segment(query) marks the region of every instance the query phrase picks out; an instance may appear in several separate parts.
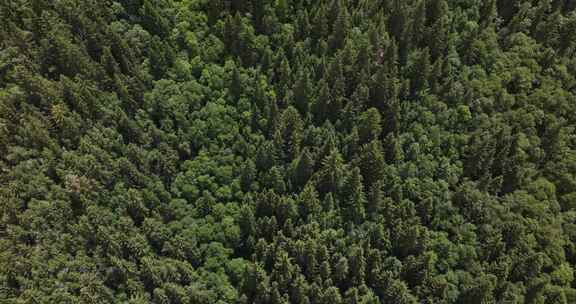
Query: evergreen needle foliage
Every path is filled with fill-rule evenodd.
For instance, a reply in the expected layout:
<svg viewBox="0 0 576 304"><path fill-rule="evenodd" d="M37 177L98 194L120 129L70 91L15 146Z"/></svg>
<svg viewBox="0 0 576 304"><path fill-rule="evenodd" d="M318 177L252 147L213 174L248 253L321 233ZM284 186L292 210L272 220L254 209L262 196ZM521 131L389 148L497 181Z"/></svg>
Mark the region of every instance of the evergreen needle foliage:
<svg viewBox="0 0 576 304"><path fill-rule="evenodd" d="M544 304L576 304L576 1L560 0L0 0L0 303L309 304L523 303Z"/></svg>

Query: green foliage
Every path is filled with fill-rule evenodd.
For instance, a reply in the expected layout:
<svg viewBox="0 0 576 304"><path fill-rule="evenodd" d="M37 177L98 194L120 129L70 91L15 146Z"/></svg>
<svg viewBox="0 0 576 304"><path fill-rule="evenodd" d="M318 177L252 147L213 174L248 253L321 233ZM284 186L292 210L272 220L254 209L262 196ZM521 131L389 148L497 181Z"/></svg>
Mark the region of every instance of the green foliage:
<svg viewBox="0 0 576 304"><path fill-rule="evenodd" d="M479 303L576 303L574 268L576 261L576 6L573 1L474 1L412 0L402 1L194 0L50 1L1 1L0 7L0 143L0 303L270 303L274 304Z"/></svg>

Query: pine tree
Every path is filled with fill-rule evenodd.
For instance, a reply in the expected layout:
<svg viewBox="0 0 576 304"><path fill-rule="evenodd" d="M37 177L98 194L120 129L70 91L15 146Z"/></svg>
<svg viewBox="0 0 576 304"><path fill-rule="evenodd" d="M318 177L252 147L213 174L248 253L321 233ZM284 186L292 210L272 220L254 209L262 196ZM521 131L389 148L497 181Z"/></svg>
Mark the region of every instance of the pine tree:
<svg viewBox="0 0 576 304"><path fill-rule="evenodd" d="M295 159L299 155L302 141L304 124L299 113L294 107L289 106L282 114L279 124L279 129L277 135L277 142L282 149L284 159Z"/></svg>
<svg viewBox="0 0 576 304"><path fill-rule="evenodd" d="M384 193L382 189L383 183L381 181L374 183L370 188L367 197L367 205L366 210L368 214L372 217L377 216L384 207Z"/></svg>
<svg viewBox="0 0 576 304"><path fill-rule="evenodd" d="M393 0L393 4L392 13L387 24L393 39L398 43L400 58L400 62L404 63L408 53L406 37L405 33L408 29L408 10L406 7L406 2L401 0Z"/></svg>
<svg viewBox="0 0 576 304"><path fill-rule="evenodd" d="M347 284L349 281L349 266L348 261L346 257L340 256L341 257L335 259L336 263L333 269L335 283L342 289L345 289Z"/></svg>
<svg viewBox="0 0 576 304"><path fill-rule="evenodd" d="M299 40L304 40L309 37L310 37L313 29L312 30L312 25L310 22L310 18L308 12L308 10L304 9L298 11L297 20L297 31L296 38Z"/></svg>
<svg viewBox="0 0 576 304"><path fill-rule="evenodd" d="M241 175L240 180L241 187L243 192L249 192L256 177L257 172L256 171L256 166L252 160L248 160L243 167Z"/></svg>
<svg viewBox="0 0 576 304"><path fill-rule="evenodd" d="M410 88L410 93L413 98L416 98L420 92L425 90L429 88L428 81L432 68L430 61L430 56L428 48L425 49L416 53L413 58L413 64L411 65Z"/></svg>
<svg viewBox="0 0 576 304"><path fill-rule="evenodd" d="M332 32L329 45L331 50L335 50L340 49L344 47L347 34L349 32L350 22L350 17L347 9L345 5L338 5L337 19L335 21ZM339 2L338 0L334 1Z"/></svg>
<svg viewBox="0 0 576 304"><path fill-rule="evenodd" d="M363 144L368 142L372 140L378 139L382 130L381 121L381 116L378 110L374 108L371 108L366 111L360 115L358 126L360 139L360 143Z"/></svg>
<svg viewBox="0 0 576 304"><path fill-rule="evenodd" d="M274 282L271 289L270 298L270 304L289 304L288 300L286 295L281 295L277 285Z"/></svg>
<svg viewBox="0 0 576 304"><path fill-rule="evenodd" d="M371 95L371 104L381 112L385 111L387 103L389 102L391 93L389 90L391 89L389 86L391 82L389 77L386 72L384 68L379 68L374 77L374 81L372 90Z"/></svg>
<svg viewBox="0 0 576 304"><path fill-rule="evenodd" d="M418 303L417 299L411 294L409 290L404 283L398 280L393 280L388 288L387 288L384 299L391 303L406 304L414 304Z"/></svg>
<svg viewBox="0 0 576 304"><path fill-rule="evenodd" d="M356 245L349 250L348 258L350 269L350 277L349 281L352 286L358 286L362 285L365 279L366 273L366 269L367 263L364 254L364 250L360 247Z"/></svg>
<svg viewBox="0 0 576 304"><path fill-rule="evenodd" d="M234 100L238 100L240 98L243 89L242 78L238 67L235 67L232 74L232 77L230 85L230 93L232 97Z"/></svg>
<svg viewBox="0 0 576 304"><path fill-rule="evenodd" d="M428 38L427 45L429 48L432 61L442 58L446 55L448 43L448 32L449 20L447 19L449 15L448 12L448 4L443 0L434 0L437 6L433 11L438 11L431 15L438 15L437 19L431 19L436 21L429 27L429 30L427 36Z"/></svg>
<svg viewBox="0 0 576 304"><path fill-rule="evenodd" d="M322 297L323 298L322 303L325 304L342 304L342 298L338 289L338 288L332 286L325 290Z"/></svg>
<svg viewBox="0 0 576 304"><path fill-rule="evenodd" d="M288 89L292 88L293 81L292 76L292 70L289 61L284 55L279 65L278 74L278 80L279 82L277 87L277 91L279 100L284 100L288 93ZM288 106L288 104L284 104L284 106Z"/></svg>
<svg viewBox="0 0 576 304"><path fill-rule="evenodd" d="M276 148L272 142L268 141L262 143L258 149L256 153L256 157L255 164L258 171L266 171L273 167L276 163L277 159L277 153Z"/></svg>
<svg viewBox="0 0 576 304"><path fill-rule="evenodd" d="M242 288L243 293L245 294L250 301L250 303L255 303L259 300L265 299L269 291L269 279L264 270L261 266L254 264L250 264L246 269L244 273L243 283Z"/></svg>
<svg viewBox="0 0 576 304"><path fill-rule="evenodd" d="M293 90L295 106L305 118L308 114L309 108L309 104L312 103L311 96L312 98L312 89L310 81L309 74L306 70L301 70L294 86Z"/></svg>
<svg viewBox="0 0 576 304"><path fill-rule="evenodd" d="M426 17L427 9L426 7L429 0L420 0L417 5L414 13L413 20L411 24L411 37L412 43L418 47L423 47L422 43L424 39L426 34L427 22L427 15Z"/></svg>
<svg viewBox="0 0 576 304"><path fill-rule="evenodd" d="M318 97L313 105L313 109L314 119L317 124L320 125L330 116L331 110L330 105L331 107L331 101L332 97L328 86L326 82L322 81L320 84L319 96Z"/></svg>
<svg viewBox="0 0 576 304"><path fill-rule="evenodd" d="M342 187L344 182L345 174L345 169L344 162L341 155L337 150L333 150L331 153L322 160L322 167L318 175L318 187L319 191L323 194L331 193L338 193Z"/></svg>
<svg viewBox="0 0 576 304"><path fill-rule="evenodd" d="M269 177L268 184L271 189L274 189L275 192L280 194L285 193L285 192L287 188L282 171L279 166L273 166L269 172Z"/></svg>
<svg viewBox="0 0 576 304"><path fill-rule="evenodd" d="M293 175L292 182L294 186L299 188L304 186L308 181L312 175L314 171L314 160L308 148L304 148L302 152L299 157L295 160L296 164Z"/></svg>
<svg viewBox="0 0 576 304"><path fill-rule="evenodd" d="M331 90L331 94L335 97L334 100L337 100L337 98L345 96L346 92L346 80L344 76L343 64L341 56L339 56L330 63L326 78Z"/></svg>
<svg viewBox="0 0 576 304"><path fill-rule="evenodd" d="M351 304L358 304L363 303L360 301L362 301L359 294L358 289L354 287L350 289L346 292L345 297L346 298L344 303Z"/></svg>
<svg viewBox="0 0 576 304"><path fill-rule="evenodd" d="M269 138L274 136L280 124L280 112L277 101L274 99L270 99L268 104L266 122L267 120L266 134Z"/></svg>
<svg viewBox="0 0 576 304"><path fill-rule="evenodd" d="M382 148L380 141L372 141L362 147L357 162L363 177L364 183L368 189L375 183L383 178L386 165Z"/></svg>
<svg viewBox="0 0 576 304"><path fill-rule="evenodd" d="M240 230L241 238L242 242L240 246L243 254L247 254L252 252L254 250L256 234L256 220L252 208L247 206L243 206L240 210L240 214L238 223Z"/></svg>
<svg viewBox="0 0 576 304"><path fill-rule="evenodd" d="M348 222L359 224L363 222L365 218L365 211L366 199L363 187L362 181L362 177L358 168L354 167L351 172L346 181L343 187L343 199L346 217Z"/></svg>
<svg viewBox="0 0 576 304"><path fill-rule="evenodd" d="M118 64L113 56L112 52L110 48L111 47L105 47L102 53L101 62L109 76L112 77L120 71Z"/></svg>
<svg viewBox="0 0 576 304"><path fill-rule="evenodd" d="M320 215L322 207L316 190L312 184L306 186L303 190L298 196L298 200L300 208L300 217L305 221L313 219Z"/></svg>
<svg viewBox="0 0 576 304"><path fill-rule="evenodd" d="M154 36L151 41L150 49L149 53L150 59L150 63L152 75L157 79L162 78L166 72L167 68L172 65L171 64L174 57L171 47L164 42L156 36Z"/></svg>
<svg viewBox="0 0 576 304"><path fill-rule="evenodd" d="M145 28L151 33L156 35L162 38L167 36L169 34L170 22L168 19L161 15L159 11L160 9L156 3L156 2L148 0L144 0L139 13L143 18L142 23Z"/></svg>

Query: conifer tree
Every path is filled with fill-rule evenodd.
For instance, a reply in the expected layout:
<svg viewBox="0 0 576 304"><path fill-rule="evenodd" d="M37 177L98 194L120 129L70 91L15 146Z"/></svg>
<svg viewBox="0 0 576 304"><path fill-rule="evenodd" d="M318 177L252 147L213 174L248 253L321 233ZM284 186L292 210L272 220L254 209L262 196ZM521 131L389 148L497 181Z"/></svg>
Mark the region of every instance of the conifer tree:
<svg viewBox="0 0 576 304"><path fill-rule="evenodd" d="M369 189L372 185L383 178L386 165L380 141L372 141L362 147L359 154L358 165L364 179L364 182Z"/></svg>
<svg viewBox="0 0 576 304"><path fill-rule="evenodd" d="M307 148L303 148L301 155L294 161L296 161L296 165L294 169L293 178L293 182L292 180L293 185L297 187L301 187L305 185L313 174L315 166L313 157Z"/></svg>
<svg viewBox="0 0 576 304"><path fill-rule="evenodd" d="M337 18L334 23L332 34L330 38L330 49L335 50L340 49L344 47L346 36L349 30L350 24L349 26L350 20L349 22L350 17L347 9L345 5L339 5L338 7ZM339 2L339 0L335 0L335 2Z"/></svg>
<svg viewBox="0 0 576 304"><path fill-rule="evenodd" d="M309 110L309 106L312 102L311 98L312 96L312 88L309 77L309 73L305 70L300 72L293 89L294 98L295 106L303 116L307 115Z"/></svg>
<svg viewBox="0 0 576 304"><path fill-rule="evenodd" d="M351 170L351 172L343 186L343 197L345 202L344 207L346 216L349 222L359 224L363 222L366 216L365 207L366 203L366 199L363 187L362 178L360 170L356 167Z"/></svg>
<svg viewBox="0 0 576 304"><path fill-rule="evenodd" d="M372 140L378 139L382 130L381 123L381 118L380 114L376 108L370 108L365 112L361 114L359 124L359 134L361 143L366 143Z"/></svg>

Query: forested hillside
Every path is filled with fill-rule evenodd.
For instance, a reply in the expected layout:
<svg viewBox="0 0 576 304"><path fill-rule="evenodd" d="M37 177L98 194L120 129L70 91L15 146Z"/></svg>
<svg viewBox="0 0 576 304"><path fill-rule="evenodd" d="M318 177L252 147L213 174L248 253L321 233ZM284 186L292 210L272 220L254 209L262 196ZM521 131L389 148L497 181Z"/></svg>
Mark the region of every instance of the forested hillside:
<svg viewBox="0 0 576 304"><path fill-rule="evenodd" d="M309 304L524 303L555 304L576 302L576 0L0 0L0 303Z"/></svg>

